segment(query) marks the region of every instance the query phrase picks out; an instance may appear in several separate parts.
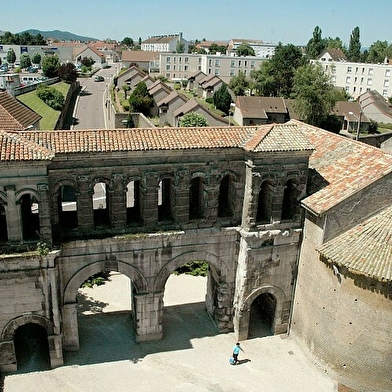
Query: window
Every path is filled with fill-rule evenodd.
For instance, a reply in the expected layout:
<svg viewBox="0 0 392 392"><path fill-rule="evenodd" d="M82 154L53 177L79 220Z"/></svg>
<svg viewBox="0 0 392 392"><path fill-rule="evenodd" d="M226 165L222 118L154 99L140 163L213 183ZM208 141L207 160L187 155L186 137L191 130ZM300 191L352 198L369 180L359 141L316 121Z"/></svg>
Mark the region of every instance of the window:
<svg viewBox="0 0 392 392"><path fill-rule="evenodd" d="M61 227L68 229L73 229L78 227L77 208L77 198L75 189L72 186L66 185L60 187L58 194L58 200L59 222Z"/></svg>
<svg viewBox="0 0 392 392"><path fill-rule="evenodd" d="M189 219L201 219L203 216L203 211L204 199L203 195L204 191L204 183L202 177L197 177L191 180L190 188L189 201Z"/></svg>
<svg viewBox="0 0 392 392"><path fill-rule="evenodd" d="M20 202L21 213L22 227L23 239L28 241L35 240L39 239L40 226L39 225L39 213L38 202L33 194L25 194L21 197Z"/></svg>
<svg viewBox="0 0 392 392"><path fill-rule="evenodd" d="M212 65L212 59L209 59L208 65L211 67Z"/></svg>
<svg viewBox="0 0 392 392"><path fill-rule="evenodd" d="M170 64L168 64L167 63L166 68L167 71L171 69Z"/></svg>
<svg viewBox="0 0 392 392"><path fill-rule="evenodd" d="M185 63L188 63L189 61L189 57L185 57L184 59Z"/></svg>
<svg viewBox="0 0 392 392"><path fill-rule="evenodd" d="M235 68L235 60L231 60L231 66L230 64L231 68Z"/></svg>
<svg viewBox="0 0 392 392"><path fill-rule="evenodd" d="M230 71L230 75L231 77L235 76L235 70L231 69Z"/></svg>
<svg viewBox="0 0 392 392"><path fill-rule="evenodd" d="M188 71L189 67L190 66L186 65L184 67L184 71Z"/></svg>
<svg viewBox="0 0 392 392"><path fill-rule="evenodd" d="M281 219L284 220L291 220L295 218L296 213L297 199L298 193L296 185L292 180L288 180L286 184L284 192Z"/></svg>
<svg viewBox="0 0 392 392"><path fill-rule="evenodd" d="M255 67L255 61L252 60L250 63L250 66L253 70Z"/></svg>
<svg viewBox="0 0 392 392"><path fill-rule="evenodd" d="M359 69L360 68L356 67L355 72L357 74Z"/></svg>
<svg viewBox="0 0 392 392"><path fill-rule="evenodd" d="M226 175L221 181L219 189L218 206L218 217L228 217L233 216L234 202L234 192L233 181L230 175Z"/></svg>
<svg viewBox="0 0 392 392"><path fill-rule="evenodd" d="M219 69L215 69L215 75L219 75L220 74L220 70Z"/></svg>
<svg viewBox="0 0 392 392"><path fill-rule="evenodd" d="M219 67L220 65L220 61L221 60L217 59L215 61L215 67Z"/></svg>
<svg viewBox="0 0 392 392"><path fill-rule="evenodd" d="M384 87L389 87L389 80L384 80Z"/></svg>
<svg viewBox="0 0 392 392"><path fill-rule="evenodd" d="M272 210L273 204L272 193L272 184L268 181L264 181L261 186L259 191L258 200L258 205L256 218L256 222L263 223L269 223L272 219Z"/></svg>
<svg viewBox="0 0 392 392"><path fill-rule="evenodd" d="M373 75L373 68L369 68L368 73L368 75Z"/></svg>
<svg viewBox="0 0 392 392"><path fill-rule="evenodd" d="M383 95L385 97L389 96L388 95L388 90L383 90L382 96Z"/></svg>
<svg viewBox="0 0 392 392"><path fill-rule="evenodd" d="M349 66L347 68L347 73L351 73L352 72L352 68L353 67Z"/></svg>
<svg viewBox="0 0 392 392"><path fill-rule="evenodd" d="M390 69L387 69L385 72L385 77L390 77L391 73Z"/></svg>
<svg viewBox="0 0 392 392"><path fill-rule="evenodd" d="M367 81L367 85L372 85L372 78L368 78Z"/></svg>
<svg viewBox="0 0 392 392"><path fill-rule="evenodd" d="M166 62L169 63L171 62L171 59L169 55L166 59Z"/></svg>
<svg viewBox="0 0 392 392"><path fill-rule="evenodd" d="M351 78L352 77L348 76L346 78L346 83L351 83Z"/></svg>
<svg viewBox="0 0 392 392"><path fill-rule="evenodd" d="M109 225L110 221L109 220L109 209L108 196L109 192L107 190L107 186L105 182L100 182L95 184L94 188L94 192L92 198L93 204L93 208L94 226L102 226Z"/></svg>
<svg viewBox="0 0 392 392"><path fill-rule="evenodd" d="M176 57L173 57L173 62L175 63L177 59Z"/></svg>
<svg viewBox="0 0 392 392"><path fill-rule="evenodd" d="M133 224L141 222L141 201L140 203L141 197L141 187L139 179L134 181L130 181L127 185L126 190L127 188L126 199L126 217L127 225Z"/></svg>
<svg viewBox="0 0 392 392"><path fill-rule="evenodd" d="M173 196L174 195L172 182L170 178L164 178L159 182L158 195L158 221L171 221L173 218L172 214Z"/></svg>

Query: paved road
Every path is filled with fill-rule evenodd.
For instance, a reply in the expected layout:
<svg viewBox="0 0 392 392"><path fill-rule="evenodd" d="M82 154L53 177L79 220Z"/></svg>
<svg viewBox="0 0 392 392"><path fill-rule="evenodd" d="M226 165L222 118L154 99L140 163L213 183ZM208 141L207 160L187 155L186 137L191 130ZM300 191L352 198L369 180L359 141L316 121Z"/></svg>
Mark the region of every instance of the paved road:
<svg viewBox="0 0 392 392"><path fill-rule="evenodd" d="M4 392L38 391L43 392L123 392L133 390L140 392L171 391L258 392L262 391L297 392L330 392L338 390L338 385L334 377L324 369L316 366L314 361L287 335L261 337L241 342L245 352L240 355L241 365L231 366L228 361L234 341L234 333L218 334L204 309L205 278L173 277L168 280L165 291L164 338L160 341L136 343L129 325L129 281L125 276L114 274L111 282L97 289L83 291L80 303L80 352L66 354L64 366L48 371L9 375L5 379Z"/></svg>
<svg viewBox="0 0 392 392"><path fill-rule="evenodd" d="M106 121L105 116L109 113L105 105L106 101L109 96L109 87L112 82L112 78L116 75L118 64L112 64L109 68L98 71L94 76L87 78L80 78L78 79L81 85L81 91L77 100L73 115L74 119L74 124L72 129L82 130L85 129L104 129L106 126ZM98 75L104 77L104 81L100 82L95 82L94 77Z"/></svg>

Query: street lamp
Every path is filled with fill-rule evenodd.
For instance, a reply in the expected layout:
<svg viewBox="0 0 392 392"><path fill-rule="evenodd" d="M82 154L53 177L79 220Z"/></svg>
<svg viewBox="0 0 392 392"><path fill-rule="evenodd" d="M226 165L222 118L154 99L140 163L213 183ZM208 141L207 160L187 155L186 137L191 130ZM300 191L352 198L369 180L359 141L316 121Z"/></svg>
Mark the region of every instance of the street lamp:
<svg viewBox="0 0 392 392"><path fill-rule="evenodd" d="M351 111L347 113L353 116L357 119L357 123L356 138L355 140L359 140L360 129L361 123L362 113L363 115L362 111L360 111L359 118Z"/></svg>

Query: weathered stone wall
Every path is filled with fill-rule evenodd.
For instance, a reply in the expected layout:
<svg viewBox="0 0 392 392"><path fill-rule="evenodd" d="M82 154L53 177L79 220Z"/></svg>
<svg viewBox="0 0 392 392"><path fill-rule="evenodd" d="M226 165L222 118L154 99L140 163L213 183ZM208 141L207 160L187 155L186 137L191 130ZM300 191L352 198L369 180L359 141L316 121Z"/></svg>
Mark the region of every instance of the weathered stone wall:
<svg viewBox="0 0 392 392"><path fill-rule="evenodd" d="M291 327L291 334L297 339L306 344L314 355L342 374L360 381L372 381L376 390L378 381L389 380L392 361L392 339L391 324L392 301L375 290L370 290L358 278L351 275L334 274L331 266L326 264L320 260L316 247L322 243L323 233L320 227L321 222L306 220L304 228L304 238L301 251Z"/></svg>

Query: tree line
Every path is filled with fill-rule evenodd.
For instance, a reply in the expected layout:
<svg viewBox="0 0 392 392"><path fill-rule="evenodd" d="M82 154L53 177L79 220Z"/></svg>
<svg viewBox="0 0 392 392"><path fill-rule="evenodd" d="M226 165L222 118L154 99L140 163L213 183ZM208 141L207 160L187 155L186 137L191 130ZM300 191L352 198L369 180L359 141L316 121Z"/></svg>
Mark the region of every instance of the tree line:
<svg viewBox="0 0 392 392"><path fill-rule="evenodd" d="M0 36L0 44L7 45L47 45L45 38L40 34L34 35L30 34L29 32L25 32L13 34L10 32L5 32L4 35Z"/></svg>

